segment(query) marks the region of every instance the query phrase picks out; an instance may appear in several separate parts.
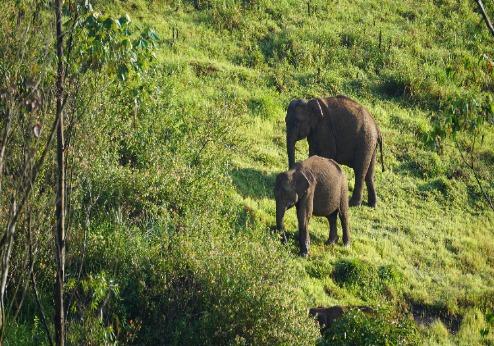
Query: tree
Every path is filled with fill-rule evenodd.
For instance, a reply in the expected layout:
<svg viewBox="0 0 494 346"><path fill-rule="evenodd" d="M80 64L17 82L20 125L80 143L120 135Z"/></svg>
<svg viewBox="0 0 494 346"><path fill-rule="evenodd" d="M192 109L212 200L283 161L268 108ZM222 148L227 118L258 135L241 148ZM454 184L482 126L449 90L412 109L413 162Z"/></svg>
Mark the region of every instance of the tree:
<svg viewBox="0 0 494 346"><path fill-rule="evenodd" d="M47 242L55 241L56 279L53 288L55 307L53 318L55 329L55 343L64 345L69 311L74 295L66 301L65 280L66 233L71 224L70 183L70 177L78 177L75 167L71 167L68 152L74 145L83 151L84 145L76 142L82 138L74 135L78 123L83 122L88 110L98 108L92 97L83 93L106 92L109 83L122 86L130 80L134 84L152 56L151 52L158 38L152 29L147 28L140 32L132 31L128 15L117 19L95 12L88 0L66 1L56 0L51 3L37 1L33 7L30 0L4 3L0 17L0 224L0 236L0 344L7 318L15 320L21 309L30 282L48 341L52 344L52 337L41 301L46 292L38 292L34 268L39 237L43 239L42 249L51 249ZM29 269L26 274L13 273L9 270L13 259ZM55 150L56 167L47 159L56 136L57 142ZM55 192L55 214L48 204L35 199L44 196L46 203ZM54 233L41 232L41 220L54 226ZM47 14L55 14L55 32ZM56 168L56 176L53 180L50 172ZM39 275L49 276L53 268ZM81 85L92 85L87 89L81 89ZM14 299L5 304L6 297ZM81 281L80 271L76 278ZM15 302L15 313L11 314Z"/></svg>
<svg viewBox="0 0 494 346"><path fill-rule="evenodd" d="M479 9L488 28L492 35L494 35L494 27L489 17L481 0L475 0L478 5Z"/></svg>
<svg viewBox="0 0 494 346"><path fill-rule="evenodd" d="M55 0L56 32L56 47L57 65L56 88L56 113L55 117L57 125L57 146L56 150L57 164L56 214L55 247L55 253L57 268L56 283L54 291L55 311L54 319L55 319L56 345L64 345L65 341L65 325L64 302L65 255L65 157L64 152L65 148L64 135L64 119L63 115L64 99L64 61L62 21L62 5L61 0Z"/></svg>
<svg viewBox="0 0 494 346"><path fill-rule="evenodd" d="M433 118L433 135L438 146L441 147L442 139L448 137L452 139L459 153L462 162L472 173L478 186L483 198L489 207L494 211L494 203L491 197L484 188L476 166L477 152L478 146L482 144L485 130L494 124L494 101L490 95L475 95L465 94L453 96L445 100L442 105L442 114L436 114Z"/></svg>

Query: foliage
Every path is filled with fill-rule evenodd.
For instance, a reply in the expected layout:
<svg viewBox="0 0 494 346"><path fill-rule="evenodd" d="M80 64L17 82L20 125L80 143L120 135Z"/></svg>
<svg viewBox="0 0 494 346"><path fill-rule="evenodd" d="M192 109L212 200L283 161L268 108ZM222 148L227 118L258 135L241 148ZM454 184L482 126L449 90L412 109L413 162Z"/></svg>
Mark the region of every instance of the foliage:
<svg viewBox="0 0 494 346"><path fill-rule="evenodd" d="M330 326L324 333L324 338L320 345L415 345L419 343L419 334L417 329L413 322L407 319L396 321L379 316L368 316L364 313L358 310L352 310L347 313Z"/></svg>
<svg viewBox="0 0 494 346"><path fill-rule="evenodd" d="M113 327L104 322L109 319L104 313L111 301L119 298L119 289L112 279L108 280L106 274L103 272L95 276L91 274L80 282L80 287L70 287L77 284L75 280L68 280L66 289L72 292L75 304L71 306L70 312L79 323L71 323L71 328L68 333L68 341L72 344L81 344L90 345L111 344L116 342ZM116 316L111 317L116 318Z"/></svg>
<svg viewBox="0 0 494 346"><path fill-rule="evenodd" d="M116 19L109 16L105 16L93 10L91 5L87 3L78 14L75 18L70 19L66 25L73 26L73 30L78 30L75 40L74 47L69 47L70 52L75 55L72 68L76 74L83 73L89 69L99 69L106 65L109 73L116 75L122 81L126 80L131 69L138 73L142 72L152 57L152 51L159 39L155 31L151 28L146 28L140 32L135 32L131 24L131 17L127 14Z"/></svg>
<svg viewBox="0 0 494 346"><path fill-rule="evenodd" d="M122 228L118 230L106 229L97 230L91 237L91 248L88 260L96 271L99 266L105 267L109 265L119 274L116 278L121 288L121 300L114 309L119 312L121 320L119 336L134 334L141 343L190 344L228 344L237 342L251 344L313 344L317 336L316 325L310 323L295 288L297 284L293 281L296 271L285 264L293 261L281 252L272 255L272 250L281 246L267 238L265 245L252 241L250 236L238 236L233 243L230 235L220 231L198 229L174 235L148 238L134 231ZM130 243L135 244L130 251L123 246ZM140 326L138 330L132 329L131 321Z"/></svg>
<svg viewBox="0 0 494 346"><path fill-rule="evenodd" d="M443 112L441 115L436 115L433 119L433 125L434 127L432 135L442 138L446 136L454 136L461 132L476 134L485 124L494 125L494 102L491 95L470 95L459 95L448 99L444 101L442 106Z"/></svg>
<svg viewBox="0 0 494 346"><path fill-rule="evenodd" d="M352 259L348 260L344 259L337 262L332 273L333 280L339 285L348 290L352 291L358 296L364 299L370 299L375 298L382 294L386 285L394 286L402 281L402 274L395 266L389 265L376 268L371 264L358 259Z"/></svg>

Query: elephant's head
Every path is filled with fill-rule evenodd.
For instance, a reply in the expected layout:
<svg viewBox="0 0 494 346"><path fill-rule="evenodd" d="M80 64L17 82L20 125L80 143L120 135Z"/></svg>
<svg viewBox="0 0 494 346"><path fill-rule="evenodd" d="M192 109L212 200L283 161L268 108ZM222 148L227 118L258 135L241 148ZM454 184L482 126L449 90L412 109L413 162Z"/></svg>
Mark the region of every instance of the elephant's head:
<svg viewBox="0 0 494 346"><path fill-rule="evenodd" d="M278 230L284 232L284 224L283 219L286 210L294 206L306 194L309 187L309 181L304 173L298 170L292 170L279 174L276 178L274 192L276 203L276 224Z"/></svg>
<svg viewBox="0 0 494 346"><path fill-rule="evenodd" d="M295 161L295 145L296 141L303 139L309 136L312 131L316 128L318 124L324 117L324 113L321 107L321 101L318 99L313 99L308 101L303 99L298 99L291 102L288 108L285 120L286 124L286 129L287 151L289 164L289 168L293 168Z"/></svg>

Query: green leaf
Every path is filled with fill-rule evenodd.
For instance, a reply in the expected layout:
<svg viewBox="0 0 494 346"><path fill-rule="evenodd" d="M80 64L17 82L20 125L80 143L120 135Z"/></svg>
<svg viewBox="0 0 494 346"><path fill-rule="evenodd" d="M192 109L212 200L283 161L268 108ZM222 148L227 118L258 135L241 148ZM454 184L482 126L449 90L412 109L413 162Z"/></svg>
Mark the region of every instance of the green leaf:
<svg viewBox="0 0 494 346"><path fill-rule="evenodd" d="M103 21L103 27L107 29L112 29L114 23L113 19L109 18L107 18L107 19Z"/></svg>
<svg viewBox="0 0 494 346"><path fill-rule="evenodd" d="M128 14L125 14L125 16L121 16L118 20L119 24L122 26L131 22L131 20Z"/></svg>
<svg viewBox="0 0 494 346"><path fill-rule="evenodd" d="M124 49L129 49L129 50L133 49L132 43L129 39L125 39L121 41L121 44Z"/></svg>
<svg viewBox="0 0 494 346"><path fill-rule="evenodd" d="M146 37L153 41L157 41L159 40L159 36L157 34L153 29L149 28L148 28L145 33Z"/></svg>
<svg viewBox="0 0 494 346"><path fill-rule="evenodd" d="M124 64L120 64L118 68L118 77L121 81L125 81L127 77L129 71L128 67Z"/></svg>
<svg viewBox="0 0 494 346"><path fill-rule="evenodd" d="M491 324L494 324L494 312L492 313L488 313L486 316L486 321Z"/></svg>
<svg viewBox="0 0 494 346"><path fill-rule="evenodd" d="M135 41L134 46L135 47L140 49L144 49L148 47L148 42L142 37Z"/></svg>

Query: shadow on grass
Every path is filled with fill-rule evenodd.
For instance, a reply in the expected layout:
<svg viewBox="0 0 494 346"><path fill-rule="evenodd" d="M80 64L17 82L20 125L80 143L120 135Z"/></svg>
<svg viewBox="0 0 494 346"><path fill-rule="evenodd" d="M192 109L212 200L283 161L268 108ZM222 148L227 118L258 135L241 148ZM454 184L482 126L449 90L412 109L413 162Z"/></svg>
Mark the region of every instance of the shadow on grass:
<svg viewBox="0 0 494 346"><path fill-rule="evenodd" d="M267 173L251 168L239 168L231 171L231 176L235 186L242 196L257 199L266 198L270 198L274 199L274 194L273 192L276 175Z"/></svg>
<svg viewBox="0 0 494 346"><path fill-rule="evenodd" d="M416 324L421 325L429 326L437 320L441 321L446 327L450 333L455 334L459 331L462 319L462 315L455 315L451 314L443 307L434 305L430 305L416 302L410 302L409 304L412 315Z"/></svg>

